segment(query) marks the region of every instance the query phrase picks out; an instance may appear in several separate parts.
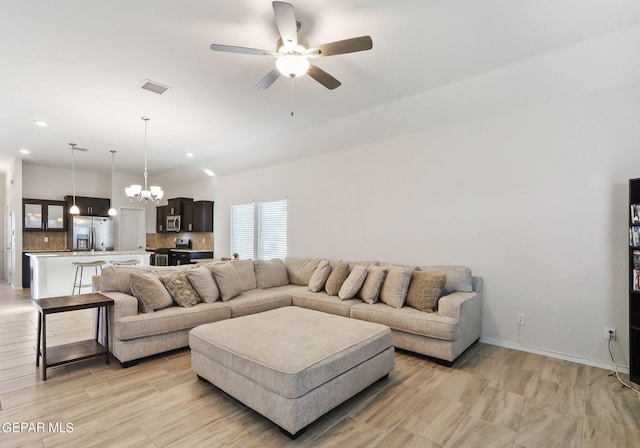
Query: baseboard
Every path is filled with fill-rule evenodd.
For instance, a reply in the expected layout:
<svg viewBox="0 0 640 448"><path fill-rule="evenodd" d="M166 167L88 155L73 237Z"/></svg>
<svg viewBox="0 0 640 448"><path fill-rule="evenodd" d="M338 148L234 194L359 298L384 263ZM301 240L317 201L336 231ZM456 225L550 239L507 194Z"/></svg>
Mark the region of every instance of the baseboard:
<svg viewBox="0 0 640 448"><path fill-rule="evenodd" d="M590 366L604 369L614 371L615 368L612 362L604 362L578 356L556 352L511 342L490 338L481 337L479 342L488 344L516 350L537 354ZM625 366L618 364L618 372L628 374L629 370L628 366Z"/></svg>

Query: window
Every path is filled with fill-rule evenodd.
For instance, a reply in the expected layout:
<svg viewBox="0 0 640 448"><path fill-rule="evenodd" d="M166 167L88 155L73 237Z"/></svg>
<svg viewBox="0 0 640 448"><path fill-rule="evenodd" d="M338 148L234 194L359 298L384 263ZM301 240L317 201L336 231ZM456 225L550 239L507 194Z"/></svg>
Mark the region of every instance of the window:
<svg viewBox="0 0 640 448"><path fill-rule="evenodd" d="M262 259L283 258L287 257L287 224L288 208L287 199L282 200L235 205L231 206L231 234L230 243L231 253L238 253L241 259Z"/></svg>

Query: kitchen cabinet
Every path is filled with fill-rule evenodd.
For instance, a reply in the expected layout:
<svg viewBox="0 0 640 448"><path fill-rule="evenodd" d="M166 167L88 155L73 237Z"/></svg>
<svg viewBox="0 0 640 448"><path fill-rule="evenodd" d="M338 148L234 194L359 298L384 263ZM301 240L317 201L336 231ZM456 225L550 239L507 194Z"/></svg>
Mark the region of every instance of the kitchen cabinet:
<svg viewBox="0 0 640 448"><path fill-rule="evenodd" d="M108 216L108 211L110 207L110 199L106 198L97 198L93 197L75 196L75 203L80 210L80 215L85 216L101 216L105 217ZM73 196L65 196L65 200L67 204L67 209L71 207L74 203Z"/></svg>
<svg viewBox="0 0 640 448"><path fill-rule="evenodd" d="M178 197L179 198L168 199L168 213L167 211L168 216L174 216L181 215L184 205L194 201L192 198Z"/></svg>
<svg viewBox="0 0 640 448"><path fill-rule="evenodd" d="M169 207L166 205L164 206L160 206L156 207L156 233L166 233L166 218L168 215L168 211Z"/></svg>
<svg viewBox="0 0 640 448"><path fill-rule="evenodd" d="M189 203L185 203L182 207L180 230L184 232L194 231L193 226L193 217L194 201Z"/></svg>
<svg viewBox="0 0 640 448"><path fill-rule="evenodd" d="M66 230L66 205L64 201L41 200L35 199L23 199L23 230L28 231L62 231Z"/></svg>
<svg viewBox="0 0 640 448"><path fill-rule="evenodd" d="M186 230L196 232L213 232L213 217L214 201L193 201L192 206L190 227Z"/></svg>

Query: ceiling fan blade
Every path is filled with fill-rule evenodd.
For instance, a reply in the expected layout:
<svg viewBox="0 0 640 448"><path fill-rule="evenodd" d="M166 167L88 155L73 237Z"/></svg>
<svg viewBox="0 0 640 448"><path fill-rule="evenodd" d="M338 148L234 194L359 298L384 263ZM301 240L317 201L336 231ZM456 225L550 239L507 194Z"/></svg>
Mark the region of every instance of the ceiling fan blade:
<svg viewBox="0 0 640 448"><path fill-rule="evenodd" d="M236 53L254 55L264 55L275 56L278 55L274 52L265 50L257 49L235 46L216 44L211 44L211 50L218 51Z"/></svg>
<svg viewBox="0 0 640 448"><path fill-rule="evenodd" d="M341 85L341 82L328 73L316 66L310 64L310 68L307 72L308 75L328 89L331 90L335 89Z"/></svg>
<svg viewBox="0 0 640 448"><path fill-rule="evenodd" d="M363 36L334 42L321 45L305 50L303 54L322 56L328 56L363 51L372 49L373 45L372 40L370 36Z"/></svg>
<svg viewBox="0 0 640 448"><path fill-rule="evenodd" d="M284 45L288 47L292 47L297 45L297 24L293 5L285 2L277 1L273 1L273 7L277 26L281 36Z"/></svg>
<svg viewBox="0 0 640 448"><path fill-rule="evenodd" d="M272 85L279 77L280 73L277 69L273 69L264 77L260 80L256 86L257 89L266 89Z"/></svg>

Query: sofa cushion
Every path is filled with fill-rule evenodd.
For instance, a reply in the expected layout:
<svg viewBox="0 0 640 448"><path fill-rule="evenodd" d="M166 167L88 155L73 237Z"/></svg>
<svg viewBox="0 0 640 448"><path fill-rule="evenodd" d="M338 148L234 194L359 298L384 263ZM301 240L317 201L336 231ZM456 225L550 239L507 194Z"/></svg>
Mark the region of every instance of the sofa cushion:
<svg viewBox="0 0 640 448"><path fill-rule="evenodd" d="M227 302L231 310L231 316L235 318L240 316L258 313L285 306L290 306L293 302L290 294L268 290L254 289L242 293Z"/></svg>
<svg viewBox="0 0 640 448"><path fill-rule="evenodd" d="M319 263L320 259L302 259L287 257L284 262L287 269L288 277L291 284L303 286L307 286L315 270Z"/></svg>
<svg viewBox="0 0 640 448"><path fill-rule="evenodd" d="M325 292L313 292L308 290L300 291L291 291L293 305L303 308L315 310L346 317L350 317L350 310L353 305L363 302L358 298L342 300L337 296L333 296L329 295Z"/></svg>
<svg viewBox="0 0 640 448"><path fill-rule="evenodd" d="M413 269L408 267L394 267L389 269L384 280L380 293L380 300L385 303L396 308L401 308L404 303L409 284L411 280L411 276Z"/></svg>
<svg viewBox="0 0 640 448"><path fill-rule="evenodd" d="M108 266L103 269L100 276L100 292L119 292L133 296L130 284L130 274L133 272L139 273L144 272L151 272L151 268L147 266Z"/></svg>
<svg viewBox="0 0 640 448"><path fill-rule="evenodd" d="M367 303L374 303L378 300L381 288L387 273L385 268L377 266L369 266L367 269L367 276L363 285L359 292L358 296Z"/></svg>
<svg viewBox="0 0 640 448"><path fill-rule="evenodd" d="M327 280L331 272L331 266L329 260L321 260L315 270L309 282L309 290L313 292L317 292L323 290Z"/></svg>
<svg viewBox="0 0 640 448"><path fill-rule="evenodd" d="M421 270L433 274L446 275L447 279L444 286L442 294L447 295L455 291L466 292L472 292L472 274L470 269L466 266L444 265L442 266L420 266Z"/></svg>
<svg viewBox="0 0 640 448"><path fill-rule="evenodd" d="M388 326L393 330L397 330L418 335L449 341L454 341L457 337L459 322L457 319L451 317L443 316L438 313L426 313L410 307L395 308L379 302L374 304L361 303L351 306L351 317L357 319L383 324Z"/></svg>
<svg viewBox="0 0 640 448"><path fill-rule="evenodd" d="M177 271L158 276L160 280L177 304L184 307L191 307L202 301L200 297L187 278L186 271Z"/></svg>
<svg viewBox="0 0 640 448"><path fill-rule="evenodd" d="M138 300L139 310L144 313L148 313L168 307L174 304L171 296L157 275L149 272L132 272L130 275L130 281L132 293Z"/></svg>
<svg viewBox="0 0 640 448"><path fill-rule="evenodd" d="M442 294L442 289L446 280L446 275L437 275L422 271L413 271L411 281L407 293L405 304L421 311L433 312L437 306L437 303Z"/></svg>
<svg viewBox="0 0 640 448"><path fill-rule="evenodd" d="M232 262L227 264L209 267L212 273L220 292L220 295L223 301L227 301L238 295L242 292L240 283L240 279L237 271Z"/></svg>
<svg viewBox="0 0 640 448"><path fill-rule="evenodd" d="M343 300L348 299L355 297L358 292L361 288L367 276L367 268L361 265L357 265L352 268L347 278L343 283L338 293L338 297Z"/></svg>
<svg viewBox="0 0 640 448"><path fill-rule="evenodd" d="M289 284L289 280L286 267L284 263L281 259L274 259L270 260L258 260L254 261L254 268L256 279L256 284L257 288L264 289L281 286Z"/></svg>
<svg viewBox="0 0 640 448"><path fill-rule="evenodd" d="M114 338L120 340L129 340L190 329L200 325L231 318L231 309L224 303L220 301L214 303L201 303L189 308L185 308L178 306L172 306L152 313L140 314L119 318L113 328Z"/></svg>
<svg viewBox="0 0 640 448"><path fill-rule="evenodd" d="M203 266L199 266L186 272L186 275L192 286L198 294L203 302L212 303L220 299L220 294L212 273L210 270Z"/></svg>
<svg viewBox="0 0 640 448"><path fill-rule="evenodd" d="M349 275L349 267L348 263L344 262L331 262L332 269L328 278L325 284L325 291L330 295L336 297L343 283Z"/></svg>
<svg viewBox="0 0 640 448"><path fill-rule="evenodd" d="M231 263L235 268L238 274L240 282L240 286L241 292L247 291L252 289L256 289L256 278L254 270L254 265L252 260L245 260L243 261L235 261Z"/></svg>

